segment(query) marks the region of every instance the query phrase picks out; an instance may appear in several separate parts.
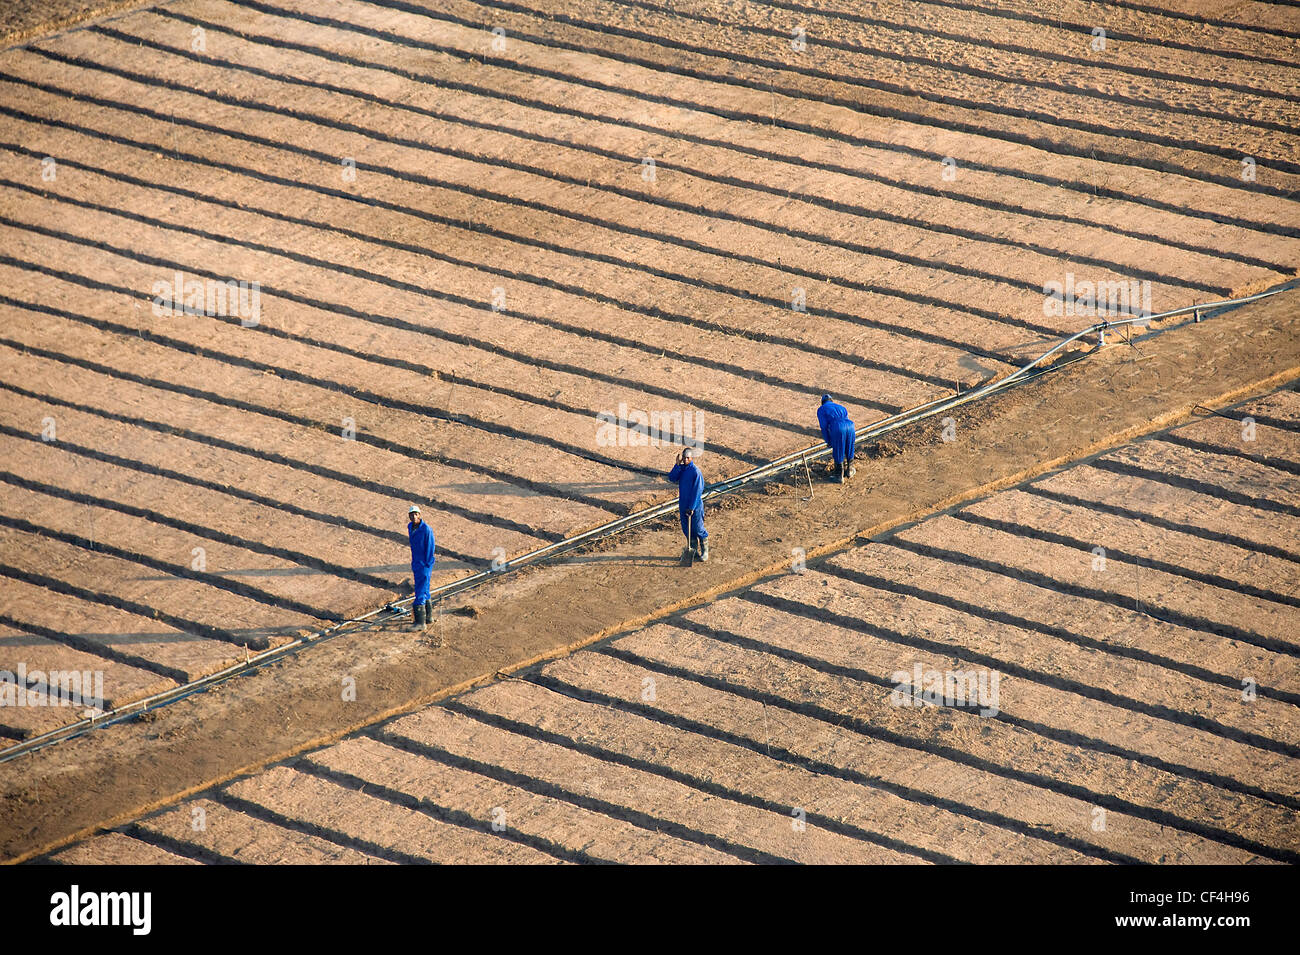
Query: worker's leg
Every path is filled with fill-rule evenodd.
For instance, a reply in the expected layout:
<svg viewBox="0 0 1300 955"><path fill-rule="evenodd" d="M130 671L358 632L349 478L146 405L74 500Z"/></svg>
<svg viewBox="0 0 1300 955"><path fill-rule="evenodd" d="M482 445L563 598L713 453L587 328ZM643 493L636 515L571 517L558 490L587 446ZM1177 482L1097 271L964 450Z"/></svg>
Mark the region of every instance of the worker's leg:
<svg viewBox="0 0 1300 955"><path fill-rule="evenodd" d="M696 551L701 560L708 560L708 532L704 526L701 512L697 511L693 516L691 531L695 541Z"/></svg>
<svg viewBox="0 0 1300 955"><path fill-rule="evenodd" d="M843 459L843 452L842 443L838 432L832 431L831 440L827 442L832 454L835 471L838 472Z"/></svg>
<svg viewBox="0 0 1300 955"><path fill-rule="evenodd" d="M844 475L851 477L854 472L853 462L855 455L855 448L856 436L854 428L851 422L845 421L841 427L839 438L843 463L842 467Z"/></svg>
<svg viewBox="0 0 1300 955"><path fill-rule="evenodd" d="M418 569L414 574L414 582L415 594L413 602L413 624L422 626L429 622L430 608L430 585L431 567Z"/></svg>

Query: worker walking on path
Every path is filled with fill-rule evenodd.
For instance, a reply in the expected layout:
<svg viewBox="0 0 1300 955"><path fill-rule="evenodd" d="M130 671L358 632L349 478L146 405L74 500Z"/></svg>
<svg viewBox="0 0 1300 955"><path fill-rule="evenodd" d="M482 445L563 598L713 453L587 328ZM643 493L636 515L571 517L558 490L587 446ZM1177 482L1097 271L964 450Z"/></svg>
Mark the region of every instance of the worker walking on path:
<svg viewBox="0 0 1300 955"><path fill-rule="evenodd" d="M840 483L855 474L855 469L852 463L855 455L855 430L853 421L849 419L847 409L843 406L834 402L827 393L822 395L821 404L817 413L822 436L832 452L836 479Z"/></svg>
<svg viewBox="0 0 1300 955"><path fill-rule="evenodd" d="M431 621L430 588L430 577L435 558L435 537L430 527L422 519L419 505L412 505L408 512L408 534L411 550L411 564L415 593L412 609L413 629L418 626L425 630Z"/></svg>
<svg viewBox="0 0 1300 955"><path fill-rule="evenodd" d="M703 475L699 467L694 461L694 448L686 447L679 454L668 478L679 485L679 513L682 530L687 539L687 547L683 554L683 561L689 563L694 555L702 561L708 561L708 533L703 524L703 506L702 495L704 487Z"/></svg>

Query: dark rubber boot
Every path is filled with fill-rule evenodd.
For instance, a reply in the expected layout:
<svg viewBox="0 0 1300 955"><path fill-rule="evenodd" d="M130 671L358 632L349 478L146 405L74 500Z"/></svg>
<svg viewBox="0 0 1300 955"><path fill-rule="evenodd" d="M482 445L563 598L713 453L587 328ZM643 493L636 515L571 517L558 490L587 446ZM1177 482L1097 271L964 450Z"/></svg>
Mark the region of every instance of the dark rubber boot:
<svg viewBox="0 0 1300 955"><path fill-rule="evenodd" d="M427 631L428 627L431 622L431 603L427 602L422 605L422 630Z"/></svg>
<svg viewBox="0 0 1300 955"><path fill-rule="evenodd" d="M699 558L702 562L707 562L709 558L709 547L707 539L697 539L699 542L699 548L698 552Z"/></svg>
<svg viewBox="0 0 1300 955"><path fill-rule="evenodd" d="M422 620L422 605L416 604L412 604L412 618L411 629L414 630L420 627Z"/></svg>

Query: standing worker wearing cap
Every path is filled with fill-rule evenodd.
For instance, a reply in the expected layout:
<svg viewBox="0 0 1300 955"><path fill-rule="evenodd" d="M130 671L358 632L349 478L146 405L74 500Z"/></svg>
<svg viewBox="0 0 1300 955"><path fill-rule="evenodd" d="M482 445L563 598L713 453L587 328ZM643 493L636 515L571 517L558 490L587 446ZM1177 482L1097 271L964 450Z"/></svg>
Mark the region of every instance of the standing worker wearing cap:
<svg viewBox="0 0 1300 955"><path fill-rule="evenodd" d="M856 470L852 463L855 453L855 434L854 423L849 419L846 407L832 401L831 396L827 393L822 395L821 404L817 413L822 436L832 452L837 482L842 483L846 478L854 476Z"/></svg>
<svg viewBox="0 0 1300 955"><path fill-rule="evenodd" d="M693 552L702 561L708 561L708 533L702 521L703 509L702 494L704 487L702 472L694 460L694 449L688 446L680 452L667 478L679 485L679 515L683 532L689 542L682 558L689 559Z"/></svg>
<svg viewBox="0 0 1300 955"><path fill-rule="evenodd" d="M408 512L408 534L412 558L411 563L415 594L412 608L413 630L416 625L425 628L431 621L430 588L430 577L435 558L435 537L429 526L423 522L418 505L412 505Z"/></svg>

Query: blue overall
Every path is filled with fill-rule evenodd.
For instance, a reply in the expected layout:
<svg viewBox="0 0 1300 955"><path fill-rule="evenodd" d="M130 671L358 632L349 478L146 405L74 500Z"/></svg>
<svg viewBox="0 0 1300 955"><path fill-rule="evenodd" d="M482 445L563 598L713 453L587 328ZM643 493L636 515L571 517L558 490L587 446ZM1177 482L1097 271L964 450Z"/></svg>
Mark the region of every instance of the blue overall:
<svg viewBox="0 0 1300 955"><path fill-rule="evenodd" d="M411 566L414 582L415 595L413 607L430 602L430 577L435 558L435 537L428 524L422 520L418 525L413 522L408 522L408 537L410 542L412 558Z"/></svg>
<svg viewBox="0 0 1300 955"><path fill-rule="evenodd" d="M834 462L837 467L844 461L853 459L855 452L855 431L853 422L848 418L847 409L831 400L826 394L817 413L822 436L832 451Z"/></svg>
<svg viewBox="0 0 1300 955"><path fill-rule="evenodd" d="M694 462L690 461L684 465L680 464L674 465L667 478L679 485L679 514L682 531L690 542L692 535L702 540L708 538L708 533L703 524L703 509L702 494L704 487L702 472Z"/></svg>

